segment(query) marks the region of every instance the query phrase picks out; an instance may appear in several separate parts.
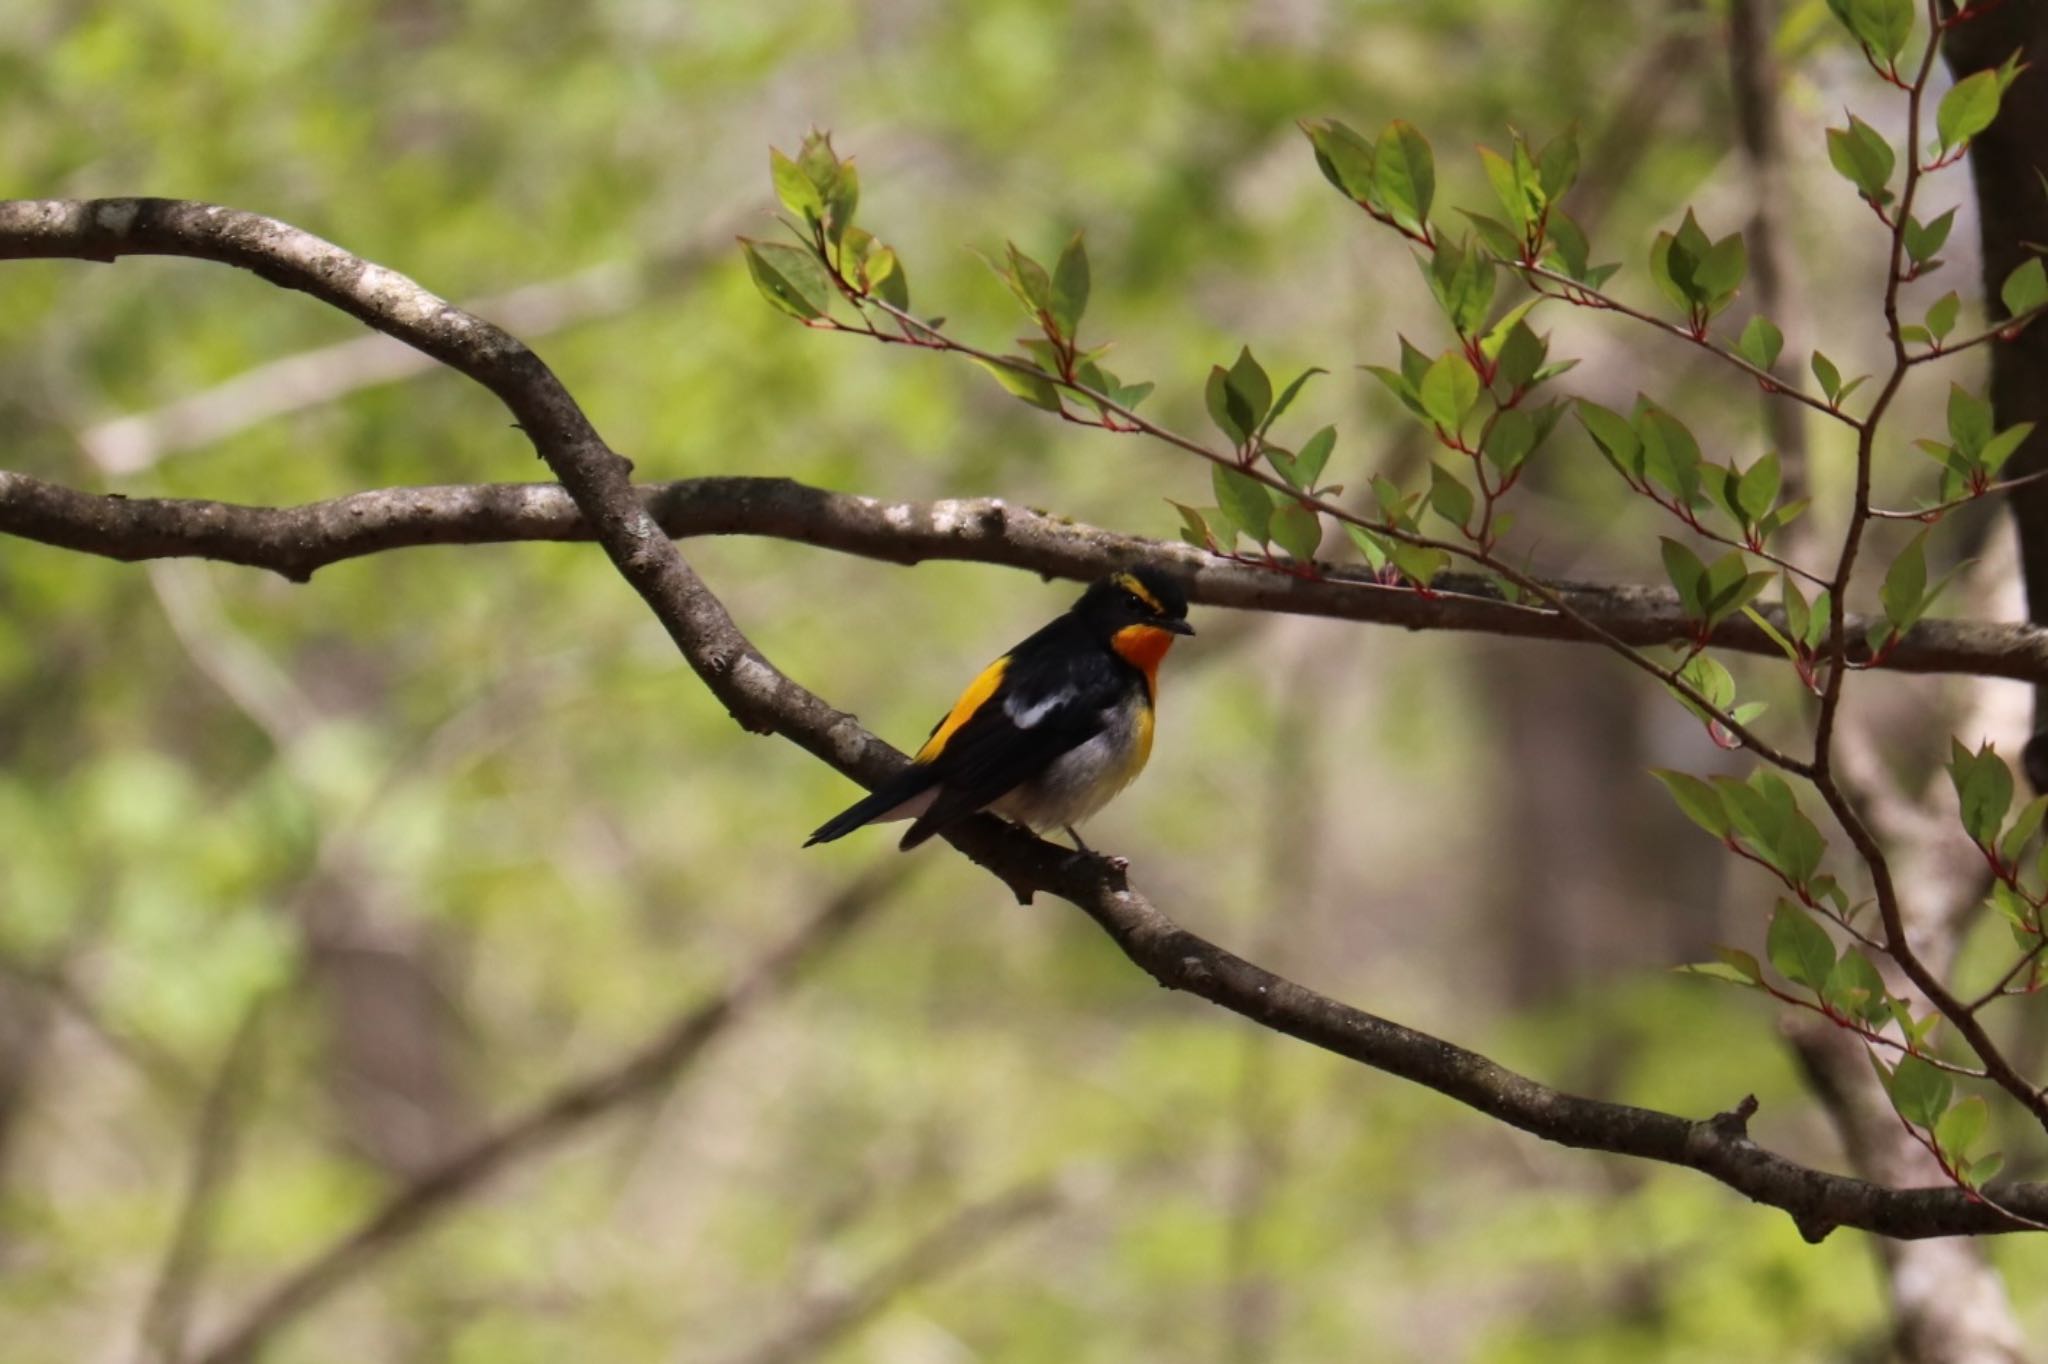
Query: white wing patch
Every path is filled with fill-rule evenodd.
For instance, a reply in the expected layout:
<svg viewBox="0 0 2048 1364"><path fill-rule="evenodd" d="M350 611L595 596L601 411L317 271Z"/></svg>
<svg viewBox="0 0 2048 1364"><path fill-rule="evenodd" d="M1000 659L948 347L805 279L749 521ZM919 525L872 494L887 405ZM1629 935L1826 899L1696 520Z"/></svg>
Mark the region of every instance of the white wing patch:
<svg viewBox="0 0 2048 1364"><path fill-rule="evenodd" d="M1033 728L1053 712L1073 702L1078 694L1075 688L1068 686L1025 705L1019 696L1012 695L1004 703L1005 714L1021 729Z"/></svg>

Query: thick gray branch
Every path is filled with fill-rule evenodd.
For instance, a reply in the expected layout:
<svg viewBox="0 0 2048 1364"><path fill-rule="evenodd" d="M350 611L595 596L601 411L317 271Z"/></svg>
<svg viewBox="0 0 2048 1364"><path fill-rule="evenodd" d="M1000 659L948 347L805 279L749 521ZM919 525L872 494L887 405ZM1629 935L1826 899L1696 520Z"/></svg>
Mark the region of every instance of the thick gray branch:
<svg viewBox="0 0 2048 1364"><path fill-rule="evenodd" d="M0 256L109 259L128 254L174 254L221 261L313 295L450 364L498 394L566 488L614 564L650 605L698 676L746 728L783 735L858 781L873 785L900 770L905 758L781 673L756 651L676 550L628 480L628 464L608 449L554 375L519 342L404 279L279 222L213 206L159 200L0 202ZM1905 1238L2011 1230L2010 1221L1955 1187L1894 1190L1803 1166L1752 1144L1743 1132L1746 1111L1700 1120L1565 1094L1445 1041L1372 1015L1289 982L1179 927L1130 886L1119 864L1047 844L989 816L963 824L948 840L1024 896L1040 890L1069 900L1095 919L1133 961L1163 984L1198 995L1272 1029L1423 1085L1531 1134L1570 1145L1699 1169L1756 1201L1786 1210L1810 1238L1849 1225ZM1339 599L1341 589L1257 575L1238 580L1245 597L1228 604L1269 607ZM2027 1216L2048 1221L2048 1184L2015 1184L1999 1190L2001 1201ZM1540 612L1475 601L1430 610Z"/></svg>
<svg viewBox="0 0 2048 1364"><path fill-rule="evenodd" d="M1118 534L990 498L898 503L830 492L778 477L713 477L637 486L647 516L670 537L739 534L781 538L901 564L941 558L1001 564L1079 581L1136 561L1172 564L1188 575L1194 600L1207 605L1323 616L1369 623L1586 642L1590 637L1560 613L1507 603L1487 579L1468 574L1442 574L1432 595L1378 583L1357 570L1325 565L1323 582L1229 561L1180 544ZM394 549L430 545L589 540L595 538L568 494L552 483L386 488L288 508L97 495L0 469L0 532L120 560L196 557L267 569L299 582L330 563ZM1883 666L1892 670L1993 676L2048 683L2048 630L2029 625L1937 620L1918 624L1887 654ZM1644 587L1559 583L1565 601L1586 618L1633 645L1653 645L1685 639L1689 628L1672 592ZM1715 632L1718 647L1781 658L1776 645L1750 621L1738 617ZM1864 638L1871 622L1851 616L1851 637Z"/></svg>

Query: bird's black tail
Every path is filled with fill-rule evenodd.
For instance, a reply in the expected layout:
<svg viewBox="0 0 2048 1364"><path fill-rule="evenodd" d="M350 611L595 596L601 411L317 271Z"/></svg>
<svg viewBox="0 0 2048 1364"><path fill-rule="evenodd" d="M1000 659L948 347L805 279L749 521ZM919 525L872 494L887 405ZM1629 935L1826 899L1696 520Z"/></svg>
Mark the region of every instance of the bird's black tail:
<svg viewBox="0 0 2048 1364"><path fill-rule="evenodd" d="M925 790L933 782L930 773L914 766L829 820L812 833L805 843L805 847L838 839L869 823Z"/></svg>

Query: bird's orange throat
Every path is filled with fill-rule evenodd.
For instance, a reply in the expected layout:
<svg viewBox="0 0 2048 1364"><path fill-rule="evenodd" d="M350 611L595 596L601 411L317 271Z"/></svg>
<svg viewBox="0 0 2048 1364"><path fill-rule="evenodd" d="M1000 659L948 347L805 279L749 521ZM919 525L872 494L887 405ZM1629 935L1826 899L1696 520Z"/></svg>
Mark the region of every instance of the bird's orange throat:
<svg viewBox="0 0 2048 1364"><path fill-rule="evenodd" d="M1171 647L1175 638L1173 632L1147 625L1132 625L1120 629L1112 636L1111 646L1119 656L1143 672L1149 691L1156 697L1158 666Z"/></svg>

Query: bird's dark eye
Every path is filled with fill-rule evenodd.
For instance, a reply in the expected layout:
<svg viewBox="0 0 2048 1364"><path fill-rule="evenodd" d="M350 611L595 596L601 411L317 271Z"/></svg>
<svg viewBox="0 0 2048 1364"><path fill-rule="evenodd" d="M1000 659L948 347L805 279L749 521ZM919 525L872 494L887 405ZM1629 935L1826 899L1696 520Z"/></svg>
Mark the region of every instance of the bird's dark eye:
<svg viewBox="0 0 2048 1364"><path fill-rule="evenodd" d="M1126 592L1127 604L1137 612L1143 615L1155 614L1154 609L1148 605L1145 601L1134 593Z"/></svg>

